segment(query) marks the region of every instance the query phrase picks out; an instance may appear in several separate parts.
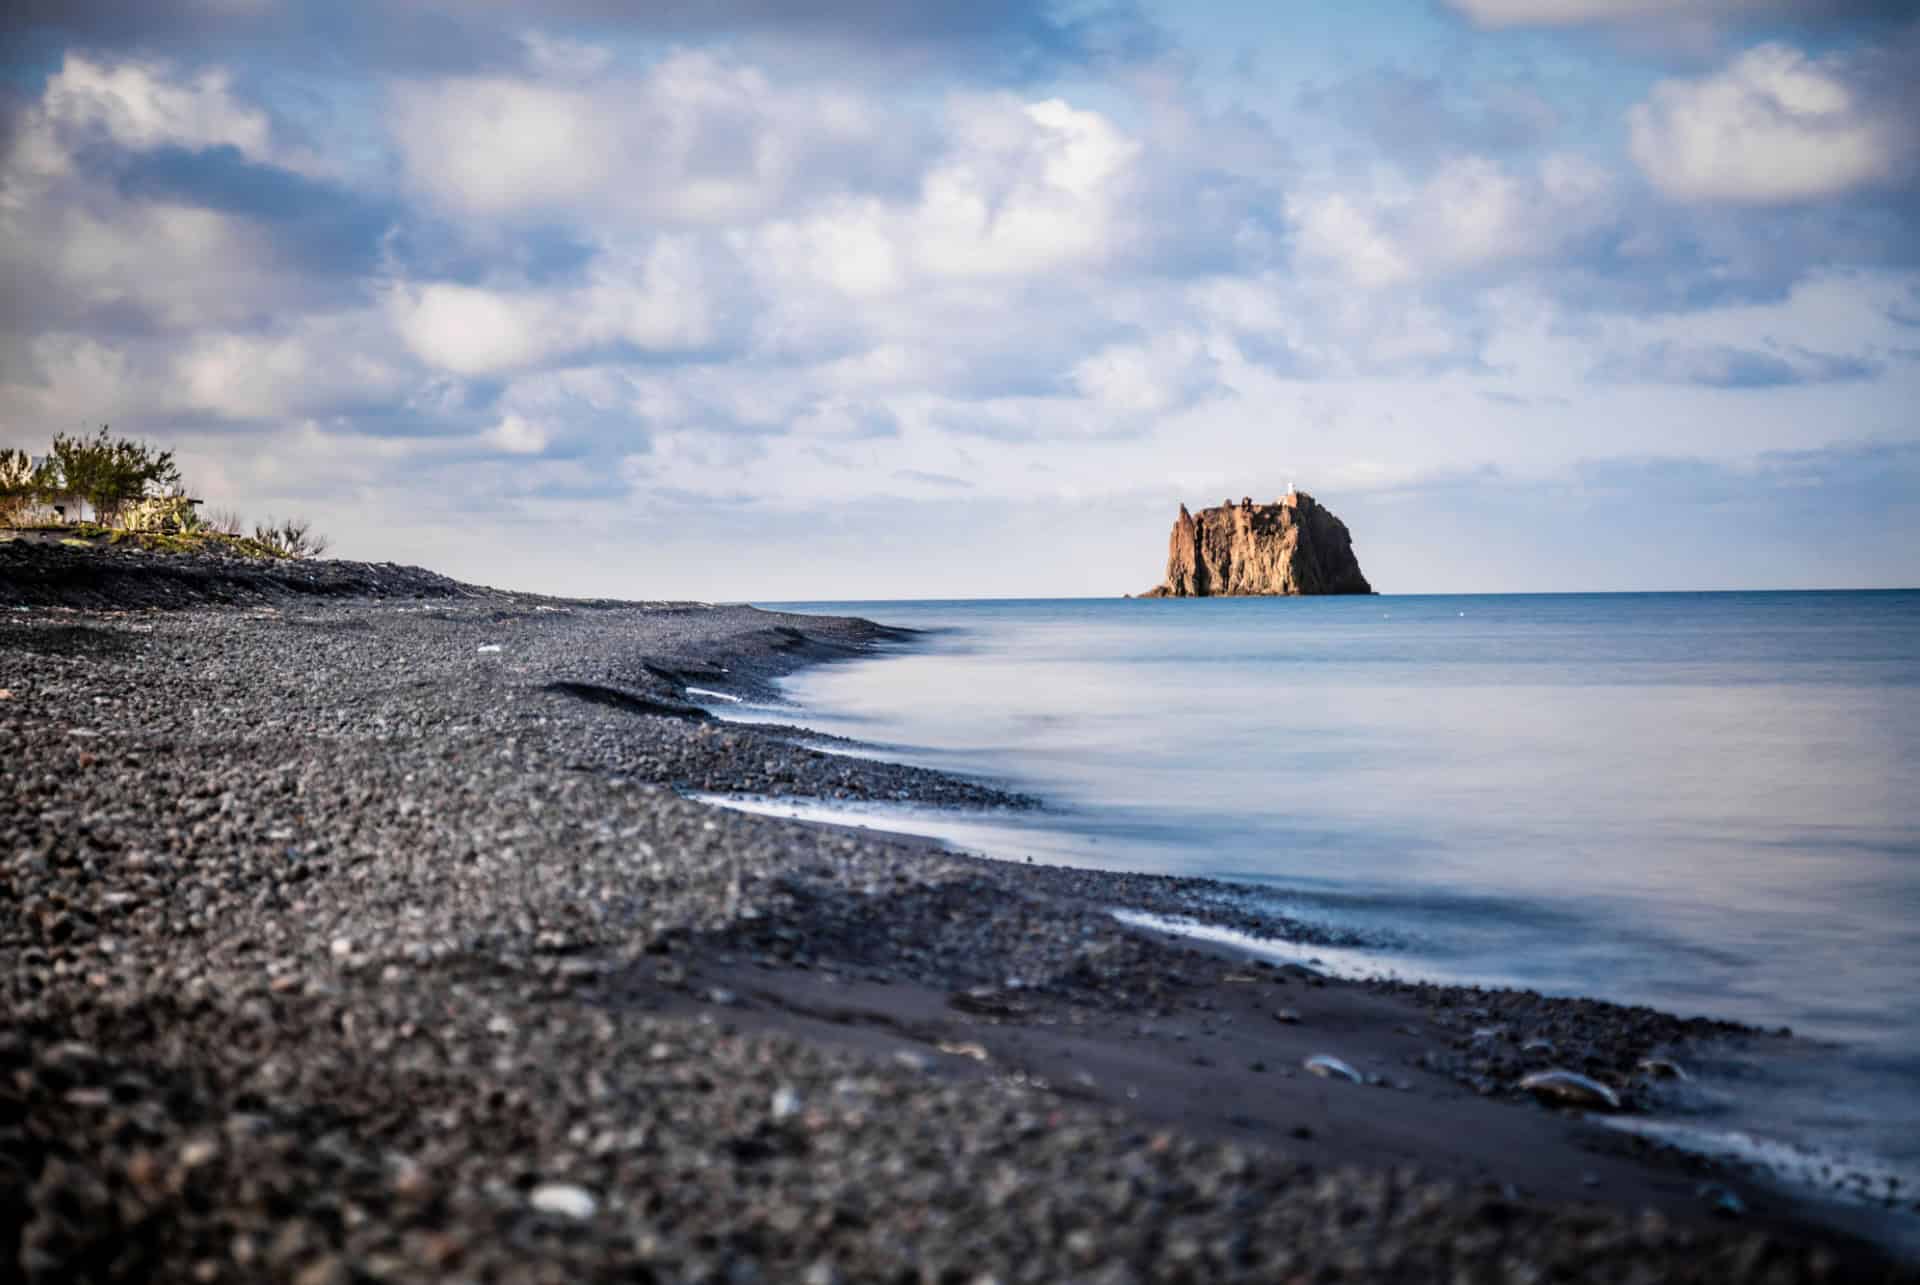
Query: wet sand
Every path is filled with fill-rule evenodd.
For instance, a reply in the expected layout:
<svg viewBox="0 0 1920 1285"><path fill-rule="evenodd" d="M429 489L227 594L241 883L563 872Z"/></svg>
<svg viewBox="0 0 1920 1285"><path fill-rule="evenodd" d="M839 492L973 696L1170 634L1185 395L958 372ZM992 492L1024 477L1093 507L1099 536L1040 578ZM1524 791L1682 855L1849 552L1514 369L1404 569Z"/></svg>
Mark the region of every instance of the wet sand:
<svg viewBox="0 0 1920 1285"><path fill-rule="evenodd" d="M683 790L1030 807L1005 787L797 748L786 732L704 720L685 688L761 696L792 667L858 654L890 633L868 623L684 604L573 603L479 590L401 569L321 563L308 578L134 555L0 548L0 970L0 1257L34 1279L352 1279L977 1280L1303 1279L1914 1280L1859 1237L1868 1216L1814 1206L1533 1103L1514 1089L1532 1040L1637 1098L1634 1067L1646 1054L1770 1036L1585 1001L1328 981L1119 924L1113 907L1207 916L1204 884L983 862L892 836L744 815L684 799ZM1334 1053L1375 1084L1319 1079L1301 1064ZM1744 1213L1718 1212L1703 1182L1737 1191Z"/></svg>

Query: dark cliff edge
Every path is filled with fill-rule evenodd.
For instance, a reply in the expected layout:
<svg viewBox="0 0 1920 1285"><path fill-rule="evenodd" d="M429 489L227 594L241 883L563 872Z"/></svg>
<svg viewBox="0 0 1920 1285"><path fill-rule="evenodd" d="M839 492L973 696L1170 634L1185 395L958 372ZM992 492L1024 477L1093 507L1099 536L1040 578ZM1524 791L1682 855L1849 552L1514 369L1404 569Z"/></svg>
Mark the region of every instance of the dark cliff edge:
<svg viewBox="0 0 1920 1285"><path fill-rule="evenodd" d="M1183 503L1171 532L1165 579L1143 597L1176 597L1353 594L1374 592L1359 565L1346 524L1306 493L1294 491L1272 504L1255 504L1248 497L1191 515Z"/></svg>

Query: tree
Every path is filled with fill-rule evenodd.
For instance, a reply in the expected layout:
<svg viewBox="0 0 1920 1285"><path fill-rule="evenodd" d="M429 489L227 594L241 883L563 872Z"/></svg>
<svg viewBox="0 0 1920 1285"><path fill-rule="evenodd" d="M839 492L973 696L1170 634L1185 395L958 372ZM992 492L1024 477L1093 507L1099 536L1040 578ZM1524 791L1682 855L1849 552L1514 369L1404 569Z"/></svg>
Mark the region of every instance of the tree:
<svg viewBox="0 0 1920 1285"><path fill-rule="evenodd" d="M112 437L104 424L93 438L54 436L50 459L63 489L89 503L97 521L108 524L126 502L146 497L153 486L177 486L181 479L171 451L156 451L145 443Z"/></svg>
<svg viewBox="0 0 1920 1285"><path fill-rule="evenodd" d="M0 524L12 524L35 503L49 498L58 488L58 480L49 461L43 461L36 468L31 458L24 451L9 448L0 450Z"/></svg>

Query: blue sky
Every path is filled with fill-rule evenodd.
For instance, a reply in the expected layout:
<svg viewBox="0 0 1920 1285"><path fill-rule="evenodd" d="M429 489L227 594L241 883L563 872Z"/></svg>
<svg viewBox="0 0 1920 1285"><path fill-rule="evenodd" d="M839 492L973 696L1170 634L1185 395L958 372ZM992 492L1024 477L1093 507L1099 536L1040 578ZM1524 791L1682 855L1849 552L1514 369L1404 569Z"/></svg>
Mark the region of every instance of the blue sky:
<svg viewBox="0 0 1920 1285"><path fill-rule="evenodd" d="M1157 578L1175 505L1308 488L1348 520L1368 574L1386 592L1916 585L1920 560L1920 17L1884 0L1381 0L1363 5L992 0L961 6L757 1L197 0L165 6L33 0L9 7L0 102L0 446L102 423L173 446L210 506L314 518L342 555L419 562L469 579L556 592L725 599L1120 594Z"/></svg>

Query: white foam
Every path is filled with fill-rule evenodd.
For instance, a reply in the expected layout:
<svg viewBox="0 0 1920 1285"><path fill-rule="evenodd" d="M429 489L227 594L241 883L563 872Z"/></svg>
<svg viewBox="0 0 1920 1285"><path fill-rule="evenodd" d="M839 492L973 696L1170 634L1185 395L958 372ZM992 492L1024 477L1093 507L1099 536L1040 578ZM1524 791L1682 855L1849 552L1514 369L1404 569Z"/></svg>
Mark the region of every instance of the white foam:
<svg viewBox="0 0 1920 1285"><path fill-rule="evenodd" d="M1920 1176L1864 1152L1826 1151L1732 1130L1719 1130L1668 1119L1622 1116L1599 1119L1608 1128L1647 1137L1678 1149L1743 1166L1784 1184L1813 1188L1850 1203L1880 1208L1909 1205L1920 1186Z"/></svg>
<svg viewBox="0 0 1920 1285"><path fill-rule="evenodd" d="M1239 930L1181 916L1171 916L1114 907L1108 911L1116 920L1131 926L1231 947L1252 956L1274 962L1301 964L1334 977L1358 978L1383 976L1384 972L1379 960L1361 951L1316 945L1304 945L1254 936Z"/></svg>
<svg viewBox="0 0 1920 1285"><path fill-rule="evenodd" d="M741 703L743 699L739 696L714 690L697 687L689 686L684 689L689 696L697 696L711 698L733 703Z"/></svg>

